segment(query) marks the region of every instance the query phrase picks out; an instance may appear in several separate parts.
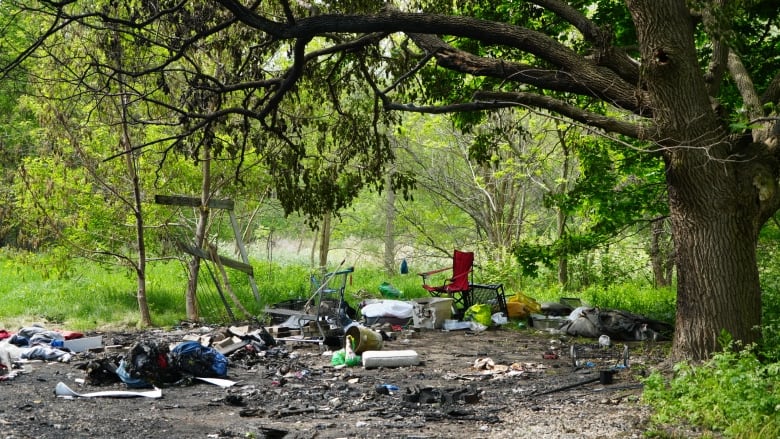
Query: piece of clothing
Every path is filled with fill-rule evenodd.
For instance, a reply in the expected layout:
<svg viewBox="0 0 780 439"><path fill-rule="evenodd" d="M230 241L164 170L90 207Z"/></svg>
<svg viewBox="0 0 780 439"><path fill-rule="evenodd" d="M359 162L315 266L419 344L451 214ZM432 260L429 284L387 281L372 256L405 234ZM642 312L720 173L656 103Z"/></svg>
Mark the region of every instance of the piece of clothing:
<svg viewBox="0 0 780 439"><path fill-rule="evenodd" d="M46 330L47 331L42 331L35 334L30 337L29 342L29 346L46 345L51 345L53 341L63 341L65 340L64 336L60 333L56 331L52 331Z"/></svg>
<svg viewBox="0 0 780 439"><path fill-rule="evenodd" d="M34 347L23 349L21 355L21 359L36 360L53 361L68 362L73 355L68 352L59 349L43 346L34 346Z"/></svg>

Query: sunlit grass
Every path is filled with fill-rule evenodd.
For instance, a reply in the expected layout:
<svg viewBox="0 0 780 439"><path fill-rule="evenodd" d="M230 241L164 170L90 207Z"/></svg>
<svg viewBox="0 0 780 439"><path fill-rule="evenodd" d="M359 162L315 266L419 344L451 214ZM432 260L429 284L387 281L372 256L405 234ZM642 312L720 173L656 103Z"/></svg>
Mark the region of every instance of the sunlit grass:
<svg viewBox="0 0 780 439"><path fill-rule="evenodd" d="M45 256L0 253L0 278L7 280L0 285L0 327L17 328L35 322L45 323L48 327L81 330L137 327L140 322L136 293L137 287L133 273L120 267L103 266L89 261L80 260L56 273L67 273L67 276L51 277L52 271L47 268ZM260 301L255 300L248 276L228 269L230 287L242 304L253 316L261 314L265 306L291 299L308 299L312 294L311 269L302 265L281 265L258 262L252 264ZM183 299L187 283L186 265L176 261L149 263L147 270L147 297L154 325L165 327L175 326L187 318ZM381 282L389 282L404 293L405 298L425 296L420 277L414 274L386 276L380 268L356 267L355 271L347 279L346 300L356 307L364 296L378 296ZM213 266L202 265L198 290L200 314L204 321L225 321L227 315L211 276L221 279L221 273ZM240 319L245 317L228 297L234 315Z"/></svg>
<svg viewBox="0 0 780 439"><path fill-rule="evenodd" d="M0 326L13 328L34 322L44 322L51 326L80 330L138 326L140 321L136 293L136 280L132 272L121 267L105 266L82 260L73 260L69 266L51 270L45 255L0 253L0 276L4 281L0 286ZM243 273L227 269L230 287L245 308L254 316L261 316L266 306L291 299L310 299L313 288L310 279L313 270L297 263L284 265L256 261L252 264L260 301L256 301L248 277ZM506 291L509 296L520 290L538 301L557 301L562 297L578 297L588 304L631 311L670 321L674 311L674 290L658 290L629 283L607 288L590 288L578 293L566 292L556 286L535 286L526 290L509 286ZM184 263L177 261L149 263L147 270L147 297L154 326L171 327L186 319L184 300L188 274ZM355 308L365 297L380 297L379 287L385 281L404 293L401 299L412 299L429 295L422 287L422 278L416 273L401 274L397 272L389 275L379 266L357 266L347 280L346 299ZM205 322L221 322L227 319L226 310L213 281L214 277L221 279L221 273L212 265L202 265L198 291L200 315ZM245 318L223 290L236 318ZM507 279L506 285L514 284L514 279Z"/></svg>
<svg viewBox="0 0 780 439"><path fill-rule="evenodd" d="M28 254L21 261L3 253L0 260L0 278L5 280L0 286L0 327L15 328L37 322L43 323L52 328L66 328L74 330L84 330L109 327L135 327L140 323L135 280L127 271L113 267L106 267L83 261L73 265L68 271L68 277L47 278L48 271L42 264L30 263L32 257ZM176 292L180 285L149 282L147 295L151 308L157 311L153 316L156 326L170 326L176 324L181 320L183 312L183 293ZM170 271L176 269L176 264L150 265L148 277L152 278L171 279Z"/></svg>

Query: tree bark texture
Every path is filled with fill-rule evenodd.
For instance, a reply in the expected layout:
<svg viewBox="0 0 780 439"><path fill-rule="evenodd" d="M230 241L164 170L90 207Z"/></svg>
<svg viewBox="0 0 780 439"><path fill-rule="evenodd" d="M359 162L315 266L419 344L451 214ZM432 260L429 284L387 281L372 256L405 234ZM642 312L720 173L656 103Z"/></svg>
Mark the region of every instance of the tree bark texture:
<svg viewBox="0 0 780 439"><path fill-rule="evenodd" d="M752 183L755 168L749 161L729 160L730 154L739 147L727 137L710 106L706 87L698 66L692 31L693 25L684 2L673 0L656 1L627 1L637 27L648 89L653 97L652 111L659 128L659 143L665 158L670 213L674 237L678 271L678 290L676 324L673 351L674 359L704 359L711 352L720 348L718 340L722 331L727 331L734 339L748 343L757 340L759 333L753 329L761 323L761 295L755 255L760 219L759 197Z"/></svg>

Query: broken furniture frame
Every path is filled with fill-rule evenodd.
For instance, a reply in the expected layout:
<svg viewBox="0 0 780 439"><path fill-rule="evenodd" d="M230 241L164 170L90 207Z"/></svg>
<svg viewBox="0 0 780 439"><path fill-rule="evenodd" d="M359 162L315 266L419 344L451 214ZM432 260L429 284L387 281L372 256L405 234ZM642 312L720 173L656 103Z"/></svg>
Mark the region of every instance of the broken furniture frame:
<svg viewBox="0 0 780 439"><path fill-rule="evenodd" d="M213 262L236 269L246 274L256 302L260 301L259 291L255 281L253 269L250 263L246 249L243 242L237 220L234 211L235 203L230 199L210 199L206 207L213 209L223 209L228 211L230 221L236 240L236 244L240 254L242 261L237 261L230 258L220 256L215 253L205 251L183 242L177 242L178 246L185 252L195 257ZM155 204L191 207L203 207L201 199L196 197L178 196L169 196L156 194L155 197Z"/></svg>
<svg viewBox="0 0 780 439"><path fill-rule="evenodd" d="M326 337L330 336L335 331L341 331L340 337L343 336L343 329L350 321L346 314L345 290L349 275L354 272L354 266L345 269L326 273L323 277L321 283L316 284L316 278L312 278L313 284L316 288L313 294L306 303L301 311L281 308L266 307L264 311L268 314L273 314L290 316L297 324L301 333L301 337L276 338L282 341L316 342L322 345ZM320 335L320 339L308 339L304 336L305 326L310 322L314 322Z"/></svg>
<svg viewBox="0 0 780 439"><path fill-rule="evenodd" d="M573 368L586 366L592 362L594 366L598 363L604 363L605 366L630 368L630 353L628 345L618 345L604 346L597 344L572 344L570 348L570 355Z"/></svg>

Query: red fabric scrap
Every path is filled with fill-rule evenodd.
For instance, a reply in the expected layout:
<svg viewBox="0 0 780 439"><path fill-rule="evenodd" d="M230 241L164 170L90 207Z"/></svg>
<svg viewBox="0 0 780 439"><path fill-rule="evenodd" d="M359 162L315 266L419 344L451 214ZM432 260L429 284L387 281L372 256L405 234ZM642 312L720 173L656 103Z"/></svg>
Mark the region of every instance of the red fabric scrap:
<svg viewBox="0 0 780 439"><path fill-rule="evenodd" d="M84 334L79 332L62 330L63 331L57 331L62 334L65 340L69 340L81 338L85 335Z"/></svg>

